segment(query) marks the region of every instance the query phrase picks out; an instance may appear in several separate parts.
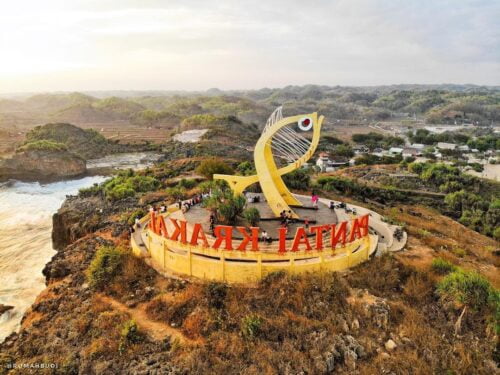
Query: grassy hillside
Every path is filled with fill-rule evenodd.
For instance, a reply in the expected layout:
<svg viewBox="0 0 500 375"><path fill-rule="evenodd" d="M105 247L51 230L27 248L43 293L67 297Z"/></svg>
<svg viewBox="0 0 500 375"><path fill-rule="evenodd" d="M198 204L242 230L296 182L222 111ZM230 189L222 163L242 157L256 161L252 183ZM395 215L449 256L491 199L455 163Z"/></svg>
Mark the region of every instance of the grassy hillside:
<svg viewBox="0 0 500 375"><path fill-rule="evenodd" d="M65 145L69 151L85 159L94 158L109 152L112 147L108 141L103 136L91 129L85 130L70 124L62 123L54 123L36 127L26 134L26 143L30 144L37 141L50 141L59 143Z"/></svg>
<svg viewBox="0 0 500 375"><path fill-rule="evenodd" d="M234 116L244 123L262 127L270 113L279 105L284 105L284 115L317 111L325 115L328 121L333 124L338 120L365 125L371 122L397 120L411 122L414 116L431 124L445 123L450 124L473 123L481 125L489 125L500 122L500 88L465 85L402 85L371 87L351 87L308 85L250 90L223 91L214 89L203 92L122 92L98 93L100 97L77 93L41 94L22 99L0 99L0 126L8 127L14 124L31 127L37 124L49 122L69 122L77 124L93 124L100 127L108 125L127 125L173 129L185 119L195 115Z"/></svg>

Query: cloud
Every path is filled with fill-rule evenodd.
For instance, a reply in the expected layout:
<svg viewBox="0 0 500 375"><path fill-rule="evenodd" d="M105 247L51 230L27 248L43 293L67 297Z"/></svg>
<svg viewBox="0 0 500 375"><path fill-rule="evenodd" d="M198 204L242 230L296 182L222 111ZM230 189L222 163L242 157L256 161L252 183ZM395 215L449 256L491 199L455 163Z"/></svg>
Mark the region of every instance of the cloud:
<svg viewBox="0 0 500 375"><path fill-rule="evenodd" d="M236 1L135 1L131 0L43 1L13 1L4 6L0 15L0 48L4 57L0 60L0 91L123 89L165 89L252 88L312 83L324 84L361 85L400 83L439 83L444 82L490 84L500 84L500 4L496 1L468 1L328 0L297 1L270 0L263 2L242 0Z"/></svg>

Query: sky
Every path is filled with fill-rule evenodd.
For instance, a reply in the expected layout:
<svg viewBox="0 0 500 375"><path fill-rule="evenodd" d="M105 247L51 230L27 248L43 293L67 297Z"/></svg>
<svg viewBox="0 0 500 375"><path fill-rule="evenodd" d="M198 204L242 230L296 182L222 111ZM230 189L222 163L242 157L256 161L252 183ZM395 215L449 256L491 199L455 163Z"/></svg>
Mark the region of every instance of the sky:
<svg viewBox="0 0 500 375"><path fill-rule="evenodd" d="M500 85L500 1L496 0L282 0L181 0L17 0L3 1L0 7L0 92L71 91L100 90L203 90L215 87L222 89L252 89L310 84L363 86L408 83L469 83L487 85Z"/></svg>

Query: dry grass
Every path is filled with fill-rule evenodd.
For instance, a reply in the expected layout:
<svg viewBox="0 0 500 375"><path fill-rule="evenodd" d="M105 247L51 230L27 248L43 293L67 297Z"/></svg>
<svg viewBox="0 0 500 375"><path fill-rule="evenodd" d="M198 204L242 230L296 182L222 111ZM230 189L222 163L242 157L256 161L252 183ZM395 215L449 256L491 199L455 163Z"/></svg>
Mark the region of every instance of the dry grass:
<svg viewBox="0 0 500 375"><path fill-rule="evenodd" d="M408 251L402 252L396 256L402 261L423 270L427 268L435 257L440 257L464 268L474 270L484 275L496 288L500 287L500 273L497 269L500 265L500 259L492 253L491 249L498 247L498 242L466 227L432 209L420 206L403 206L403 210L394 214L393 210L386 210L394 215L396 220L403 222L409 234Z"/></svg>

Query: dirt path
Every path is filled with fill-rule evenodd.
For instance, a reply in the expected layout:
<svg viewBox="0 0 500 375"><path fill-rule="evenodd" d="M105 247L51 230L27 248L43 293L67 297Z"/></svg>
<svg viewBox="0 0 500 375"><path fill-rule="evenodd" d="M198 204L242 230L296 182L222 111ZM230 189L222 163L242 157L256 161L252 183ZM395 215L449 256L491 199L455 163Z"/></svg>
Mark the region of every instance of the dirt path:
<svg viewBox="0 0 500 375"><path fill-rule="evenodd" d="M188 338L178 330L169 326L168 324L152 320L148 317L142 306L139 306L135 308L130 308L118 301L108 296L99 294L98 299L102 302L107 304L119 311L127 313L133 320L135 320L140 329L145 332L148 336L157 341L161 341L170 336L174 339L178 339L183 344L192 344L195 342Z"/></svg>

